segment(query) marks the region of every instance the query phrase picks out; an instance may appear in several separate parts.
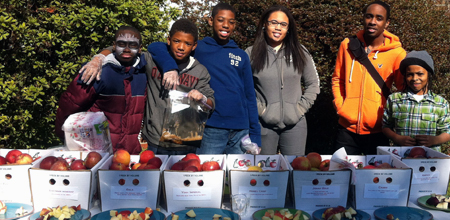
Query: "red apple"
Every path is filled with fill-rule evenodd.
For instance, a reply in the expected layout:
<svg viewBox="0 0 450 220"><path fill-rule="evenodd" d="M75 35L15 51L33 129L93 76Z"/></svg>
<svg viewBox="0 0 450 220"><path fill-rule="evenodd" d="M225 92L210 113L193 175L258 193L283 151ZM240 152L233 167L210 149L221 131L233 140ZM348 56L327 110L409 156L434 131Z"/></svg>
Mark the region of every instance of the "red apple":
<svg viewBox="0 0 450 220"><path fill-rule="evenodd" d="M101 154L97 153L99 152L91 151L86 157L84 161L84 164L87 169L90 169L94 167L102 158Z"/></svg>
<svg viewBox="0 0 450 220"><path fill-rule="evenodd" d="M184 161L180 161L172 165L171 170L183 170L185 166L186 162Z"/></svg>
<svg viewBox="0 0 450 220"><path fill-rule="evenodd" d="M189 159L191 160L186 161L185 167L191 166L195 166L199 172L200 171L202 170L202 166L198 160L194 159Z"/></svg>
<svg viewBox="0 0 450 220"><path fill-rule="evenodd" d="M325 159L327 160L324 160L320 163L319 170L324 171L328 171L329 169L330 164L330 160L329 159Z"/></svg>
<svg viewBox="0 0 450 220"><path fill-rule="evenodd" d="M15 163L16 159L16 157L22 154L22 152L18 150L13 150L9 151L5 157L5 158L7 161L8 162L12 164L13 163Z"/></svg>
<svg viewBox="0 0 450 220"><path fill-rule="evenodd" d="M362 168L364 169L373 169L378 168L372 165L367 165Z"/></svg>
<svg viewBox="0 0 450 220"><path fill-rule="evenodd" d="M186 166L188 167L184 168L184 171L192 171L196 172L199 171L197 167L195 166Z"/></svg>
<svg viewBox="0 0 450 220"><path fill-rule="evenodd" d="M140 155L140 158L139 163L148 163L149 160L155 157L155 156L154 152L150 150L145 150L147 151L143 151Z"/></svg>
<svg viewBox="0 0 450 220"><path fill-rule="evenodd" d="M5 158L1 156L0 157L0 165L8 164L7 163L7 162Z"/></svg>
<svg viewBox="0 0 450 220"><path fill-rule="evenodd" d="M310 162L312 169L313 167L315 168L319 168L320 164L322 161L321 155L315 152L312 152L310 153L306 156Z"/></svg>
<svg viewBox="0 0 450 220"><path fill-rule="evenodd" d="M118 149L114 154L113 158L113 162L118 163L120 163L124 164L129 165L131 158L129 152L125 150L121 149Z"/></svg>
<svg viewBox="0 0 450 220"><path fill-rule="evenodd" d="M153 212L153 211L150 207L146 207L144 211L145 214L149 214L149 216L152 216Z"/></svg>
<svg viewBox="0 0 450 220"><path fill-rule="evenodd" d="M197 155L193 153L188 153L188 154L180 160L185 161L187 161L191 159L195 159L198 160L199 163L201 163L200 159L199 159L198 155Z"/></svg>
<svg viewBox="0 0 450 220"><path fill-rule="evenodd" d="M86 169L85 164L84 166L84 161L80 159L73 161L70 165L70 170L82 170Z"/></svg>
<svg viewBox="0 0 450 220"><path fill-rule="evenodd" d="M121 214L123 216L127 216L131 214L131 211L127 210L125 210L118 213Z"/></svg>
<svg viewBox="0 0 450 220"><path fill-rule="evenodd" d="M57 160L59 159L54 156L49 156L43 159L42 160L39 166L40 169L45 169L50 170L51 166L57 161L59 161Z"/></svg>
<svg viewBox="0 0 450 220"><path fill-rule="evenodd" d="M31 164L33 162L33 158L28 154L24 153L16 157L16 159L15 163L20 165L27 164Z"/></svg>
<svg viewBox="0 0 450 220"><path fill-rule="evenodd" d="M153 164L155 166L159 169L160 168L162 164L162 161L159 157L155 157L151 159L146 163L151 164Z"/></svg>
<svg viewBox="0 0 450 220"><path fill-rule="evenodd" d="M148 164L146 165L145 165L143 169L147 170L152 169L160 169L156 167L156 166L152 164Z"/></svg>
<svg viewBox="0 0 450 220"><path fill-rule="evenodd" d="M221 168L217 161L207 161L203 163L202 166L201 170L205 171L220 170Z"/></svg>
<svg viewBox="0 0 450 220"><path fill-rule="evenodd" d="M311 165L309 160L305 157L298 157L293 160L292 164L291 164L294 170L311 170Z"/></svg>
<svg viewBox="0 0 450 220"><path fill-rule="evenodd" d="M408 156L414 158L426 158L426 153L425 149L424 149L421 147L415 147L413 148L412 148ZM420 157L415 157L417 156L422 156Z"/></svg>
<svg viewBox="0 0 450 220"><path fill-rule="evenodd" d="M69 170L69 164L64 160L58 160L51 166L50 170L54 170L65 171Z"/></svg>
<svg viewBox="0 0 450 220"><path fill-rule="evenodd" d="M135 163L132 167L131 169L134 170L138 169L142 164L140 163Z"/></svg>
<svg viewBox="0 0 450 220"><path fill-rule="evenodd" d="M129 170L128 164L124 164L115 162L113 162L110 167L110 170Z"/></svg>
<svg viewBox="0 0 450 220"><path fill-rule="evenodd" d="M377 168L381 168L384 169L388 168L392 168L392 166L388 163L384 162L386 163L383 163L377 166Z"/></svg>

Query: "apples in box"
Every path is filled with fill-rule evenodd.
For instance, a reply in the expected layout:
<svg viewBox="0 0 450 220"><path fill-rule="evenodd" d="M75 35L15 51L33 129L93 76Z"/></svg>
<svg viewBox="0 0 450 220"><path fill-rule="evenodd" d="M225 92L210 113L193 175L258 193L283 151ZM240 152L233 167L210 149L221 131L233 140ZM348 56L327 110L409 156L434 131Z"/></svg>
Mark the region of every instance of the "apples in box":
<svg viewBox="0 0 450 220"><path fill-rule="evenodd" d="M109 170L112 163L113 155L111 155L101 167L98 171L101 203L101 210L104 211L113 209L130 208L130 207L137 208L143 208L150 207L154 209L157 207L157 200L159 196L161 185L161 175L164 165L167 161L168 157L167 155L154 155L162 160L162 164L159 169L149 170L134 169L132 170ZM139 155L131 155L131 164L139 162Z"/></svg>
<svg viewBox="0 0 450 220"><path fill-rule="evenodd" d="M163 191L166 198L167 211L168 213L175 212L180 210L196 208L221 208L222 202L224 184L225 166L225 155L198 155L201 164L205 165L214 164L216 162L207 163L205 162L215 161L219 164L215 168L208 166L208 170L199 171L173 170L173 165L181 160L185 156L181 155L171 155L165 165L163 173L164 190ZM217 169L218 170L211 170L210 168Z"/></svg>
<svg viewBox="0 0 450 220"><path fill-rule="evenodd" d="M348 168L352 170L352 180L350 188L349 198L351 206L359 209L363 209L373 210L381 207L394 206L407 206L408 202L410 186L412 174L412 169L405 164L396 157L389 155L377 155L355 156L347 155L343 147L333 154L331 161L330 169L333 169L337 166L343 168Z"/></svg>
<svg viewBox="0 0 450 220"><path fill-rule="evenodd" d="M284 207L285 205L288 182L289 174L289 166L285 159L282 155L260 155L238 154L229 154L227 157L227 162L229 173L230 191L231 195L236 194L245 194L250 195L250 202L248 214L257 210L272 207ZM257 170L261 167L261 171Z"/></svg>
<svg viewBox="0 0 450 220"><path fill-rule="evenodd" d="M349 187L351 178L351 171L347 169L343 170L314 171L312 170L294 170L290 165L290 180L291 178L290 184L291 194L296 209L309 210L315 210L323 208L342 206L346 207L347 203ZM286 155L285 158L291 164L294 159L298 157L294 155ZM331 159L331 155L321 155L322 161Z"/></svg>
<svg viewBox="0 0 450 220"><path fill-rule="evenodd" d="M102 157L98 163L90 169L76 170L53 170L41 169L40 166L45 159L44 157L37 163L33 165L29 171L33 202L35 210L40 210L46 207L56 207L62 204L70 206L76 206L81 205L81 208L86 209L90 209L93 205L94 194L96 194L98 181L97 175L97 171L102 164L108 159L109 153L99 153ZM65 160L71 162L77 159L85 159L89 152L83 151L53 151L47 156L61 157Z"/></svg>
<svg viewBox="0 0 450 220"><path fill-rule="evenodd" d="M13 156L14 152L27 154L31 156L32 163L28 164L8 164L0 165L0 201L11 203L32 203L31 195L30 184L28 170L34 163L37 163L42 156L50 153L53 150L47 150L27 149L16 150L6 149L0 149L0 156L4 157L11 160ZM11 153L8 155L9 151Z"/></svg>
<svg viewBox="0 0 450 220"><path fill-rule="evenodd" d="M426 158L421 158L421 156L416 156L416 158L408 158L410 153L411 152L417 154L412 149L416 147L399 147L395 146L393 147L378 147L377 153L385 155L390 154L398 156L402 161L404 163L413 169L413 175L411 183L411 187L410 198L415 200L421 196L430 195L431 193L442 194L446 195L449 182L450 168L450 156L433 150L426 147L417 147L416 150L422 151L421 148L426 154Z"/></svg>

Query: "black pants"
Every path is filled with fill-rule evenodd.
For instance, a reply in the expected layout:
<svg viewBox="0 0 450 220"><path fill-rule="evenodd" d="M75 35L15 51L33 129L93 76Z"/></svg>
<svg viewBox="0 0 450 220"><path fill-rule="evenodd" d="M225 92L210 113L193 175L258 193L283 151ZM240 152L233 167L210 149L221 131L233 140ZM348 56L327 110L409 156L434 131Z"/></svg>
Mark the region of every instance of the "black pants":
<svg viewBox="0 0 450 220"><path fill-rule="evenodd" d="M362 154L367 155L371 155L376 154L376 150L377 146L389 146L389 139L382 133L377 133L365 135L360 135L349 131L339 124L338 129L337 136L335 144L335 149L337 150L344 147L348 155L360 155Z"/></svg>

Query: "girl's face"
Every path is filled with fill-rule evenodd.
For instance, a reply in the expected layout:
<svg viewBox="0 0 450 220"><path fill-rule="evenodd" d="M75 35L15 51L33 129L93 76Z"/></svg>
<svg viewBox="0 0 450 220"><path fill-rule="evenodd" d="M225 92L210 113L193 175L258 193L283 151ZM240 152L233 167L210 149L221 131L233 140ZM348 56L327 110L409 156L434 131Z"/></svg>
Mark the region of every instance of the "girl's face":
<svg viewBox="0 0 450 220"><path fill-rule="evenodd" d="M217 14L216 14L214 18L210 17L209 22L208 20L209 25L213 27L214 37L215 40L221 45L227 44L229 40L232 32L234 31L236 23L235 15L232 11L228 10L219 10Z"/></svg>
<svg viewBox="0 0 450 220"><path fill-rule="evenodd" d="M286 36L289 26L289 19L285 13L281 11L276 11L272 13L271 13L269 17L264 26L265 27L265 31L267 38L268 44L273 47L279 46L283 41Z"/></svg>
<svg viewBox="0 0 450 220"><path fill-rule="evenodd" d="M428 84L428 74L427 70L422 67L418 65L411 65L406 68L405 76L407 85L415 94L420 95L426 94L428 89L427 90Z"/></svg>

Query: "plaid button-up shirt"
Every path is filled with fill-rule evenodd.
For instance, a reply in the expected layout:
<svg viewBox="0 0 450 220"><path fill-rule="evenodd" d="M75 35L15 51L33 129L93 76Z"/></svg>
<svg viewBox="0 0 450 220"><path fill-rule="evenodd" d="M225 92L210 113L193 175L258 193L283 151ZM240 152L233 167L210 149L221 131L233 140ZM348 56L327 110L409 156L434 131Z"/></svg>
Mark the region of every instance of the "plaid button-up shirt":
<svg viewBox="0 0 450 220"><path fill-rule="evenodd" d="M383 128L387 127L391 129L399 135L415 137L415 135L425 135L436 136L442 133L450 133L450 121L449 104L444 98L430 91L424 95L423 99L419 102L408 92L402 92L394 93L389 96L384 110L383 123ZM434 148L438 150L440 148Z"/></svg>

